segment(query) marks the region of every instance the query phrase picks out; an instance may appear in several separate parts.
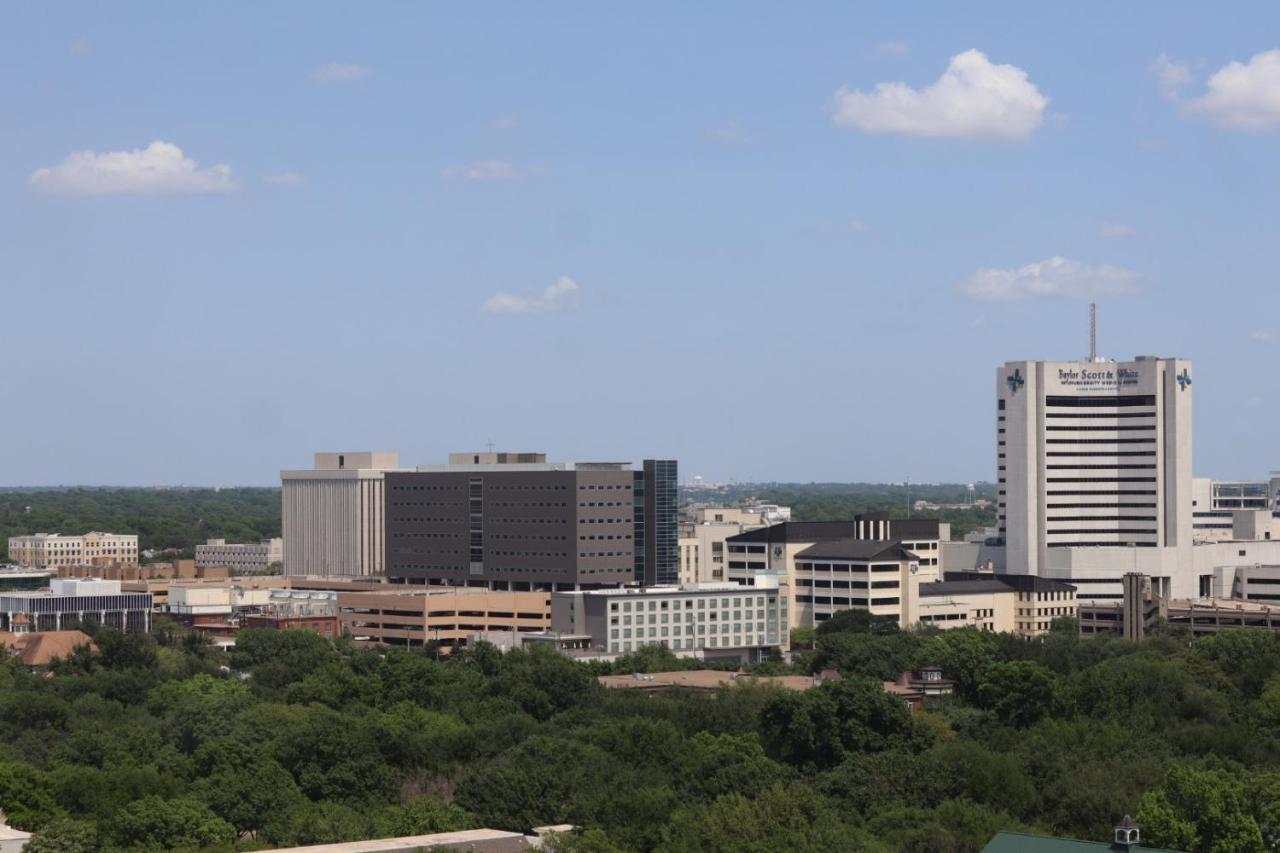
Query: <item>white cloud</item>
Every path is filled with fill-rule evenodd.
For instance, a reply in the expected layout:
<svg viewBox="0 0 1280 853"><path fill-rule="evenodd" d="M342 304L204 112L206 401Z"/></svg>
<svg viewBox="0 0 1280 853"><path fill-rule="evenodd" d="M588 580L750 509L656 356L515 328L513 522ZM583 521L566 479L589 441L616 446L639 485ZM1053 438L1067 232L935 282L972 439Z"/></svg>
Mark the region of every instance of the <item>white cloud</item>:
<svg viewBox="0 0 1280 853"><path fill-rule="evenodd" d="M442 176L448 178L460 178L473 181L499 181L514 180L520 177L520 171L511 163L506 161L490 160L483 160L466 164L451 166L442 170Z"/></svg>
<svg viewBox="0 0 1280 853"><path fill-rule="evenodd" d="M304 184L306 180L304 176L295 172L283 172L285 173L272 174L263 176L262 181L267 184L277 186L298 186Z"/></svg>
<svg viewBox="0 0 1280 853"><path fill-rule="evenodd" d="M851 233L867 233L871 227L861 220L852 220L844 224L844 230L845 230Z"/></svg>
<svg viewBox="0 0 1280 853"><path fill-rule="evenodd" d="M1280 125L1280 48L1255 54L1247 63L1231 62L1209 77L1205 94L1188 102L1185 108L1187 113L1204 117L1222 127L1250 131L1266 130Z"/></svg>
<svg viewBox="0 0 1280 853"><path fill-rule="evenodd" d="M1014 269L981 268L958 286L970 298L981 301L1020 301L1035 297L1060 297L1084 299L1133 292L1140 276L1132 271L1107 265L1090 265L1056 256L1047 260L1030 264Z"/></svg>
<svg viewBox="0 0 1280 853"><path fill-rule="evenodd" d="M1258 330L1253 332L1251 336L1254 341L1267 344L1274 343L1276 339L1275 335L1270 330Z"/></svg>
<svg viewBox="0 0 1280 853"><path fill-rule="evenodd" d="M920 89L914 89L902 82L879 83L871 93L841 87L836 94L833 121L837 125L854 127L868 133L894 133L927 137L954 137L998 141L1026 141L1042 123L1049 100L1028 80L1026 72L1014 65L994 65L979 50L969 50L952 57L948 68L936 82Z"/></svg>
<svg viewBox="0 0 1280 853"><path fill-rule="evenodd" d="M483 303L480 309L486 313L495 314L521 315L547 313L569 309L576 305L580 286L569 276L561 276L557 281L538 294L524 295L514 295L503 292L498 292Z"/></svg>
<svg viewBox="0 0 1280 853"><path fill-rule="evenodd" d="M1174 101L1179 100L1181 88L1191 82L1192 76L1188 63L1171 60L1166 54L1162 53L1151 63L1148 69L1150 74L1155 78L1163 98Z"/></svg>
<svg viewBox="0 0 1280 853"><path fill-rule="evenodd" d="M98 153L87 151L73 153L55 166L36 169L27 180L32 188L43 193L59 195L142 195L227 193L237 188L229 165L223 164L200 168L196 161L185 156L177 145L156 140L144 149Z"/></svg>
<svg viewBox="0 0 1280 853"><path fill-rule="evenodd" d="M1099 231L1099 236L1106 239L1119 239L1130 238L1136 236L1137 232L1136 228L1130 225L1114 223L1103 223Z"/></svg>
<svg viewBox="0 0 1280 853"><path fill-rule="evenodd" d="M878 53L899 55L909 52L909 46L904 42L884 42L876 45L876 50Z"/></svg>
<svg viewBox="0 0 1280 853"><path fill-rule="evenodd" d="M323 83L353 81L365 79L371 76L371 69L362 65L350 63L329 63L318 68L311 74L315 81Z"/></svg>

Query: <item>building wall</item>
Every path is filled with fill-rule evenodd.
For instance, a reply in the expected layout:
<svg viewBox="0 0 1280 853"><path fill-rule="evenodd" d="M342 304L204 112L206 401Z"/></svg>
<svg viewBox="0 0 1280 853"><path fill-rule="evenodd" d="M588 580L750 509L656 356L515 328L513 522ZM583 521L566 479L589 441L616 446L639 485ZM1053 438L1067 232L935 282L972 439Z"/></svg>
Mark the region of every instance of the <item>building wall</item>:
<svg viewBox="0 0 1280 853"><path fill-rule="evenodd" d="M384 471L363 469L327 469L323 470L282 472L282 521L284 540L290 543L284 554L285 573L290 576L367 576L383 574L385 564L384 518L385 496Z"/></svg>
<svg viewBox="0 0 1280 853"><path fill-rule="evenodd" d="M1009 571L1040 575L1047 566L1063 563L1055 551L1127 547L1171 551L1160 561L1171 566L1176 586L1191 584L1192 499L1191 386L1188 360L1142 358L1131 362L1010 362L997 370L997 463L1000 527L1007 543Z"/></svg>
<svg viewBox="0 0 1280 853"><path fill-rule="evenodd" d="M137 535L91 532L83 535L67 536L59 534L40 534L12 537L8 540L9 559L20 566L41 568L90 564L138 565L138 539Z"/></svg>
<svg viewBox="0 0 1280 853"><path fill-rule="evenodd" d="M339 592L337 596L338 617L343 631L358 639L394 645L422 646L429 642L438 642L445 652L463 644L470 635L492 633L541 631L550 628L550 600L547 593L499 591L472 588L420 589L412 591L390 592Z"/></svg>
<svg viewBox="0 0 1280 853"><path fill-rule="evenodd" d="M204 568L214 566L225 566L237 572L246 573L262 572L275 563L282 564L284 559L283 538L275 538L257 543L229 544L222 540L210 540L205 544L196 546L194 555L197 568Z"/></svg>
<svg viewBox="0 0 1280 853"><path fill-rule="evenodd" d="M760 577L753 588L730 583L617 590L553 593L552 630L566 634L590 634L594 647L610 653L629 653L647 645L663 645L675 651L692 651L704 654L760 657L768 649L789 649L788 597L783 579Z"/></svg>
<svg viewBox="0 0 1280 853"><path fill-rule="evenodd" d="M801 625L816 625L843 610L864 609L875 615L892 617L905 629L913 622L913 604L920 581L920 566L917 560L840 560L824 559L796 559L794 571L795 600L798 612L796 622Z"/></svg>

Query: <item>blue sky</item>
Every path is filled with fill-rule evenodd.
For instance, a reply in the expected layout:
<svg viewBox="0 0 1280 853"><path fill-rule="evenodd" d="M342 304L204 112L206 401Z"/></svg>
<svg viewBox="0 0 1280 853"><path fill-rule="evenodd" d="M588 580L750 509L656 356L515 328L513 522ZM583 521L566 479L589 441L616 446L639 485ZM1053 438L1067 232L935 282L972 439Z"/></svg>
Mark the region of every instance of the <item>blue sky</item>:
<svg viewBox="0 0 1280 853"><path fill-rule="evenodd" d="M1280 329L1280 156L1280 8L1272 4L917 5L737 4L12 4L0 19L0 323L7 368L0 434L0 484L268 484L321 449L399 449L406 463L442 461L447 451L484 446L545 450L559 460L678 457L685 477L801 480L992 479L994 367L1007 359L1084 357L1089 297L1099 300L1101 352L1121 359L1144 353L1189 357L1196 363L1196 473L1257 477L1273 467Z"/></svg>

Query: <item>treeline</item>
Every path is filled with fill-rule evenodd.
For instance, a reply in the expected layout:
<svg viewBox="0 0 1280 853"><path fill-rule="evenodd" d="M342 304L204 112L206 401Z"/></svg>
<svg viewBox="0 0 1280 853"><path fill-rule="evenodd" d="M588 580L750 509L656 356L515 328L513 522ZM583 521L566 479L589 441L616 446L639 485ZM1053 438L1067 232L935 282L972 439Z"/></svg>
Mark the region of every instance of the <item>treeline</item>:
<svg viewBox="0 0 1280 853"><path fill-rule="evenodd" d="M177 549L181 556L193 556L195 546L210 538L223 538L230 542L252 542L281 535L281 500L279 488L185 489L111 488L75 488L58 490L0 491L0 563L8 556L8 537L40 532L80 534L93 530L139 535L139 550Z"/></svg>
<svg viewBox="0 0 1280 853"><path fill-rule="evenodd" d="M908 510L915 500L924 500L939 504L962 504L968 499L967 485L963 484L918 484L815 483L811 484L738 484L716 491L686 490L685 500L734 505L750 499L792 507L794 521L842 521L864 512L888 512L895 518L937 518L951 524L953 538L959 538L976 529L996 525L996 513L993 507L971 507L930 511ZM982 482L975 487L975 499L995 500L995 485Z"/></svg>
<svg viewBox="0 0 1280 853"><path fill-rule="evenodd" d="M1142 643L1081 639L1069 623L1037 643L972 630L903 632L877 620L852 615L822 626L800 669L838 668L846 677L803 693L745 684L708 695L676 692L651 696L599 687L596 673L671 667L670 654L649 648L612 666L580 664L544 648L503 654L484 644L441 661L419 651L362 649L299 632L243 632L230 656L163 626L154 638L98 631L99 654L79 653L45 678L10 662L0 665L0 804L12 824L38 833L28 852L198 849L241 850L481 827L521 830L553 823L575 823L586 832L553 848L578 853L733 851L974 851L999 829L1023 829L1104 841L1124 813L1136 816L1148 844L1195 851L1275 850L1280 842L1280 640L1268 632L1226 633L1203 640L1159 636ZM915 717L879 685L900 668L937 664L956 680L956 696Z"/></svg>

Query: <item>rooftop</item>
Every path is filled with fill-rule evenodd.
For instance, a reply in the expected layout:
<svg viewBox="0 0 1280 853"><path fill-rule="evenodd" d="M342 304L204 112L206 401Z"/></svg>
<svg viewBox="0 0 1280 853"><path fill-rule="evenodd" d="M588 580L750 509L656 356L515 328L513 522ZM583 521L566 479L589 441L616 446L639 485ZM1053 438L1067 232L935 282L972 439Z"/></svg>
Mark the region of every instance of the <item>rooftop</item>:
<svg viewBox="0 0 1280 853"><path fill-rule="evenodd" d="M1123 850L1133 853L1178 853L1167 849L1135 845L1129 847L1113 845L1109 842L1095 842L1017 832L1002 831L996 834L982 850L982 853L1084 853Z"/></svg>
<svg viewBox="0 0 1280 853"><path fill-rule="evenodd" d="M899 560L916 558L913 554L904 548L898 540L876 540L850 538L819 542L803 550L797 555L797 559L867 560L882 559Z"/></svg>
<svg viewBox="0 0 1280 853"><path fill-rule="evenodd" d="M528 844L525 836L519 833L490 829L475 829L464 831L379 839L276 849L276 853L375 853L379 851L418 851L439 847L458 848L470 851L491 851L495 853L503 853L527 849Z"/></svg>
<svg viewBox="0 0 1280 853"><path fill-rule="evenodd" d="M26 666L46 666L56 659L69 657L77 647L86 645L93 648L92 639L86 634L77 630L34 632L19 634L0 632L0 645L12 649Z"/></svg>
<svg viewBox="0 0 1280 853"><path fill-rule="evenodd" d="M798 691L811 689L821 683L820 679L809 676L758 676L742 674L733 671L711 670L688 670L642 674L598 676L599 683L607 688L650 690L680 687L698 690L711 690L738 684L767 684Z"/></svg>
<svg viewBox="0 0 1280 853"><path fill-rule="evenodd" d="M786 522L742 533L727 539L729 543L759 543L776 544L814 542L837 539L849 539L857 537L857 524L852 521L827 521L825 522Z"/></svg>

